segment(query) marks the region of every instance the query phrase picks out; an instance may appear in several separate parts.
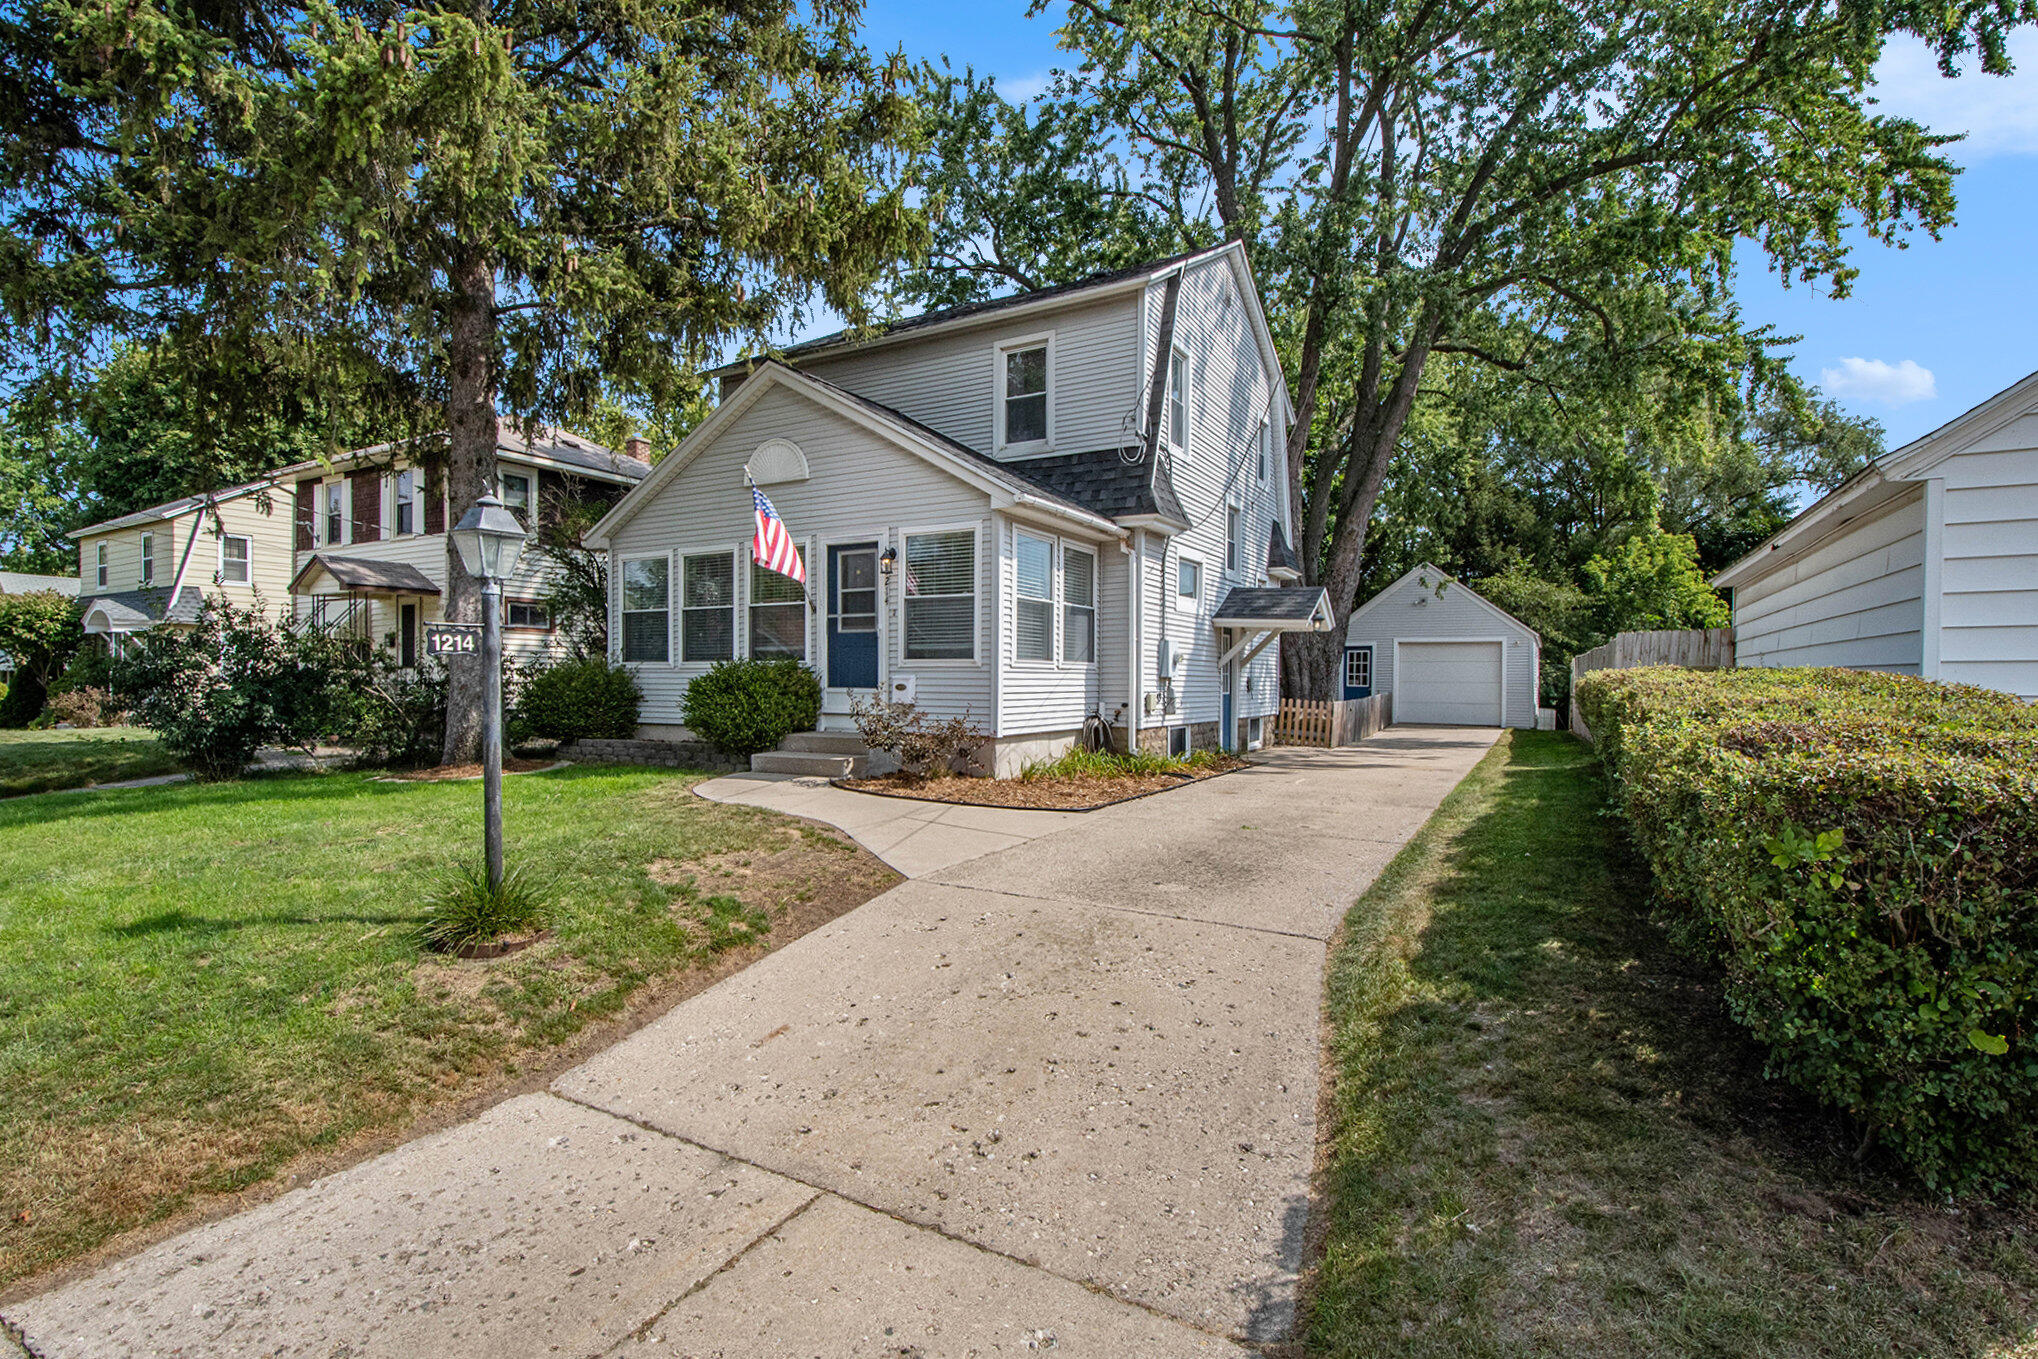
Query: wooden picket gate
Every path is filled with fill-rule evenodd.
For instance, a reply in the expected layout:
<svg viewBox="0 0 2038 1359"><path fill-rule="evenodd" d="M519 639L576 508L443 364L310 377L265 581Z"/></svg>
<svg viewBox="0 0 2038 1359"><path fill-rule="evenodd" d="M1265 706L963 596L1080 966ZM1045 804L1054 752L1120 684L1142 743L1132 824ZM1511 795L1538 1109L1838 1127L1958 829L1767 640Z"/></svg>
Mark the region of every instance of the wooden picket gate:
<svg viewBox="0 0 2038 1359"><path fill-rule="evenodd" d="M1381 730L1391 722L1391 695L1378 694L1363 699L1315 701L1283 698L1275 719L1273 739L1274 744L1325 747L1353 745Z"/></svg>

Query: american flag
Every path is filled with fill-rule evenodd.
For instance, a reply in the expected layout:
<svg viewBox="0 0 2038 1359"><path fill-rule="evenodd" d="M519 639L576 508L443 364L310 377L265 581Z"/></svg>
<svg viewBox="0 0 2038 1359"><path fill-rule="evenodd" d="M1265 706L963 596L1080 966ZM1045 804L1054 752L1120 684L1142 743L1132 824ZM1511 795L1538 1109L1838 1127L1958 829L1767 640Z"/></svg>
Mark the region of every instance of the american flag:
<svg viewBox="0 0 2038 1359"><path fill-rule="evenodd" d="M804 564L783 522L766 496L752 485L755 511L756 531L753 543L753 555L758 564L801 583L806 584Z"/></svg>

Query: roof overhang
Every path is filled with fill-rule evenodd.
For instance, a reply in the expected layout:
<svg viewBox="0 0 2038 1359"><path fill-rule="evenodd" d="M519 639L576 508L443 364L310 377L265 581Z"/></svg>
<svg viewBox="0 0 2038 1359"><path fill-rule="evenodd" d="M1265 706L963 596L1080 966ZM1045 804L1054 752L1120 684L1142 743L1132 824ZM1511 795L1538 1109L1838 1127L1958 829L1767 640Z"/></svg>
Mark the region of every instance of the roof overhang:
<svg viewBox="0 0 2038 1359"><path fill-rule="evenodd" d="M1243 630L1285 632L1327 632L1334 623L1327 593L1322 587L1273 586L1232 588L1221 603L1212 621L1216 627Z"/></svg>
<svg viewBox="0 0 2038 1359"><path fill-rule="evenodd" d="M414 565L404 563L315 553L292 581L291 593L316 593L311 588L322 575L351 594L378 596L438 596L442 589Z"/></svg>
<svg viewBox="0 0 2038 1359"><path fill-rule="evenodd" d="M1717 589L1744 586L1769 574L1912 488L1909 483L1889 479L1879 462L1854 476L1810 506L1754 550L1714 576L1711 582Z"/></svg>

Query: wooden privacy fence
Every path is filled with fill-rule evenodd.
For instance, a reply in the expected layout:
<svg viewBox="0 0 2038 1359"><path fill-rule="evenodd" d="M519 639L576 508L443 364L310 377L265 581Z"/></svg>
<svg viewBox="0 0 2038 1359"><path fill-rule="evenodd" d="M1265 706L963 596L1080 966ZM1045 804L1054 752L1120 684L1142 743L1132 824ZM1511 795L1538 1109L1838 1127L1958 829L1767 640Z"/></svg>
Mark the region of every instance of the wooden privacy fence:
<svg viewBox="0 0 2038 1359"><path fill-rule="evenodd" d="M1273 740L1275 744L1326 747L1353 745L1381 730L1391 722L1391 695L1379 694L1364 699L1319 701L1283 699L1275 719Z"/></svg>
<svg viewBox="0 0 2038 1359"><path fill-rule="evenodd" d="M1734 630L1730 627L1714 629L1661 630L1622 632L1600 646L1574 656L1571 666L1574 696L1570 706L1570 729L1588 741L1593 739L1575 700L1575 686L1584 675L1597 670L1634 668L1663 665L1707 669L1734 668Z"/></svg>

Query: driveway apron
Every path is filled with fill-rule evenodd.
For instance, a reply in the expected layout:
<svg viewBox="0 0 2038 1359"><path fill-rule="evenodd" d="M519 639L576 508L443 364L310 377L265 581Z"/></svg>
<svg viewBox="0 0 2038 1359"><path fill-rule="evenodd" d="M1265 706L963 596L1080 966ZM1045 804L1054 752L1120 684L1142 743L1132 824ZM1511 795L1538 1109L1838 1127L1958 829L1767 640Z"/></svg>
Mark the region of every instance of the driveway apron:
<svg viewBox="0 0 2038 1359"><path fill-rule="evenodd" d="M1 1310L37 1354L514 1355L658 1352L685 1355L1238 1354L1291 1333L1308 1211L1324 945L1340 916L1497 737L1489 730L1395 728L1351 749L1270 751L1249 769L1090 814L1019 812L865 797L810 780L734 777L701 784L701 792L840 825L910 880L693 998L532 1097L151 1249L55 1292Z"/></svg>

